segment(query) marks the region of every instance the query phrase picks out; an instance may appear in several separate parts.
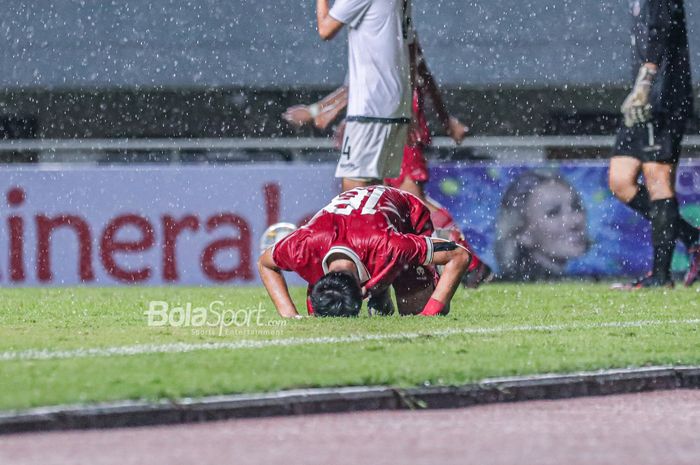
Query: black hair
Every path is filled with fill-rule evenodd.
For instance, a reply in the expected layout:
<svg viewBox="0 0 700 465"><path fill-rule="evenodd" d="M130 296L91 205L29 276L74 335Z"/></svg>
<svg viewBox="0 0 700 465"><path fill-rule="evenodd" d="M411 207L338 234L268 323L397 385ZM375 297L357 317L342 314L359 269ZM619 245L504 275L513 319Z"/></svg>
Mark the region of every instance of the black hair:
<svg viewBox="0 0 700 465"><path fill-rule="evenodd" d="M358 315L362 304L362 291L356 279L349 272L330 272L321 278L314 286L311 293L311 304L316 315L320 317L353 317Z"/></svg>

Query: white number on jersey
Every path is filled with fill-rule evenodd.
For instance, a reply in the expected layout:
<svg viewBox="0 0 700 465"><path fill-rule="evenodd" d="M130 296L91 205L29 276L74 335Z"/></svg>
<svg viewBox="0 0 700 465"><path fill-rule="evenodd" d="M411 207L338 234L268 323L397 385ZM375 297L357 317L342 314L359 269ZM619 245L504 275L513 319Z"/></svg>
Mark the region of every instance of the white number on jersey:
<svg viewBox="0 0 700 465"><path fill-rule="evenodd" d="M386 189L381 186L375 186L370 196L367 189L363 188L358 188L347 191L335 197L323 210L330 213L344 215L348 215L362 207L361 214L366 215L370 215L375 214L377 210L375 208Z"/></svg>

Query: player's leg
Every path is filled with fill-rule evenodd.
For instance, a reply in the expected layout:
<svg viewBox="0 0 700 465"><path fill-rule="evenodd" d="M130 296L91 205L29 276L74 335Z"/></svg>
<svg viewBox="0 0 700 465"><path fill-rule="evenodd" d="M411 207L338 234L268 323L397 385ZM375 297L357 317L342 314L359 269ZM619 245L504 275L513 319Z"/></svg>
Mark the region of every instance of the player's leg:
<svg viewBox="0 0 700 465"><path fill-rule="evenodd" d="M677 240L680 240L685 246L689 256L690 265L684 278L684 284L689 287L697 280L700 275L700 230L696 227L690 224L680 213L675 191L676 172L682 149L682 141L686 125L685 119L676 120L672 119L669 123L669 135L666 142L670 147L672 166L672 170L670 174L669 184L673 193L673 201L677 213L676 228Z"/></svg>
<svg viewBox="0 0 700 465"><path fill-rule="evenodd" d="M657 233L656 240L662 243L667 240L666 235L675 232L676 238L682 241L689 252L691 264L685 279L686 285L691 285L700 276L700 231L677 213L678 207L674 192L676 164L646 163L644 172L647 185L653 186L648 189L646 185L637 183L638 177L643 163L635 158L627 156L615 156L610 160L609 181L610 189L618 199L650 221L653 215L657 220L657 230L666 230L665 234ZM665 252L659 251L659 267L663 267L666 260ZM675 218L675 226L666 229L664 225L668 218ZM666 250L669 246L664 246L662 250ZM653 196L649 193L653 189ZM657 200L672 199L667 201Z"/></svg>
<svg viewBox="0 0 700 465"><path fill-rule="evenodd" d="M637 181L641 170L642 164L641 160L630 156L622 155L615 155L610 159L609 170L609 187L616 198L644 216L648 218L649 201L647 189L642 185L639 185Z"/></svg>
<svg viewBox="0 0 700 465"><path fill-rule="evenodd" d="M430 210L431 206L427 201L424 191L422 182L418 182L407 176L402 179L401 183L396 186L399 189L410 193L414 195L423 201Z"/></svg>
<svg viewBox="0 0 700 465"><path fill-rule="evenodd" d="M618 199L629 207L648 219L650 206L649 196L646 187L638 182L642 167L642 162L648 160L645 156L645 150L648 140L647 132L644 126L637 126L633 127L621 126L617 134L613 155L610 160L609 169L609 186L611 191Z"/></svg>
<svg viewBox="0 0 700 465"><path fill-rule="evenodd" d="M672 163L672 168L668 176L669 180L663 179L659 181L662 185L666 183L670 186L670 190L673 194L673 198L671 201L671 207L676 213L676 238L684 244L689 255L690 266L684 278L684 284L689 287L697 280L700 275L700 230L684 219L680 213L675 191L676 172L682 149L682 141L686 125L685 119L676 120L672 118L669 122L668 137L663 140L662 144L669 146L668 150L672 155L670 159ZM663 191L657 194L663 194Z"/></svg>
<svg viewBox="0 0 700 465"><path fill-rule="evenodd" d="M419 198L429 210L431 221L436 232L436 236L457 242L469 250L473 257L468 270L464 276L463 283L466 287L475 288L493 278L490 267L483 262L478 256L448 210L426 194L424 188L425 184L429 179L429 172L423 146L419 144L412 146L407 145L404 149L404 155L402 163L400 177L391 179L385 179L385 184L408 192Z"/></svg>
<svg viewBox="0 0 700 465"><path fill-rule="evenodd" d="M650 213L651 203L649 192L644 184L639 184L637 180L641 169L642 161L626 156L615 156L610 160L609 181L610 189L617 198L647 219L651 219ZM679 215L677 225L678 239L682 241L688 250L696 245L700 237L700 231ZM674 173L671 177L672 184L676 181Z"/></svg>
<svg viewBox="0 0 700 465"><path fill-rule="evenodd" d="M685 118L672 118L648 126L650 137L658 133L656 144L658 150L652 152L653 157L644 166L645 183L649 191L650 205L649 215L652 222L652 232L654 239L659 245L655 243L654 274L662 274L667 267L670 276L670 264L673 252L668 253L670 234L677 240L682 241L689 253L690 266L684 280L685 284L689 286L697 279L700 272L700 231L681 216L675 192L676 171L681 152L681 145L686 125ZM673 225L668 225L668 221L673 221Z"/></svg>
<svg viewBox="0 0 700 465"><path fill-rule="evenodd" d="M421 289L415 289L411 291L403 292L399 295L397 291L397 303L400 315L404 316L411 315L417 315L422 311L428 302L434 290L434 286L433 286ZM449 311L449 306L446 306L441 314L446 315Z"/></svg>
<svg viewBox="0 0 700 465"><path fill-rule="evenodd" d="M637 125L633 127L622 126L618 131L613 156L610 161L609 172L609 186L614 195L621 201L631 208L653 221L651 212L652 204L649 196L648 189L640 187L637 180L642 169L643 163L651 161L649 157L652 156L650 149L651 143L645 126ZM615 284L613 288L624 289L633 289L656 286L665 284L665 279L659 283L650 274L629 284ZM657 241L661 243L662 236L659 231ZM661 217L656 220L660 226ZM660 228L657 224L657 233Z"/></svg>
<svg viewBox="0 0 700 465"><path fill-rule="evenodd" d="M615 151L624 157L612 157L610 173L610 186L617 197L651 221L654 253L652 273L624 288L637 288L659 286L672 286L670 267L676 239L681 239L690 249L698 240L697 230L681 218L674 190L676 168L680 154L681 142L685 126L685 121L668 120L660 118L652 123L619 129ZM636 186L638 172L636 162L628 159L634 158L641 163L645 187ZM700 263L700 250L697 255L691 252L691 261Z"/></svg>
<svg viewBox="0 0 700 465"><path fill-rule="evenodd" d="M675 165L668 163L648 162L643 164L643 171L646 185L649 192L650 205L649 214L652 225L652 244L654 250L652 276L656 284L671 283L671 262L677 236L677 222L679 218L679 210L673 187L673 176L675 172Z"/></svg>
<svg viewBox="0 0 700 465"><path fill-rule="evenodd" d="M420 313L424 308L428 302L435 288L438 277L436 270L432 267L414 266L416 267L410 267L401 273L394 281L393 285L396 297L399 315L415 315ZM449 312L449 305L446 305L440 315L447 315Z"/></svg>
<svg viewBox="0 0 700 465"><path fill-rule="evenodd" d="M372 137L371 131L367 131L367 127L360 123L352 122L346 124L341 149L341 154L336 172L336 177L342 177L342 186L341 188L343 192L359 187L366 187L372 185L381 184L381 181L372 176L372 164L376 162L368 151L359 149L367 144L367 140Z"/></svg>
<svg viewBox="0 0 700 465"><path fill-rule="evenodd" d="M474 250L459 226L454 219L448 210L430 197L426 195L425 200L426 204L431 212L431 220L436 231L435 236L452 241L466 248L472 256L468 269L462 280L462 284L469 288L476 288L483 284L487 283L493 279L493 274L491 269L478 255Z"/></svg>
<svg viewBox="0 0 700 465"><path fill-rule="evenodd" d="M407 133L407 124L401 123L389 123L370 121L348 121L345 128L343 143L341 147L341 153L335 176L343 179L343 190L375 184L381 184L384 178L398 176L400 172L403 150Z"/></svg>
<svg viewBox="0 0 700 465"><path fill-rule="evenodd" d="M429 177L427 162L424 156L424 147L421 145L405 145L403 151L403 156L399 177L385 179L385 184L389 186L403 190L412 194L421 199L425 203L425 196L423 188L423 184L428 181Z"/></svg>
<svg viewBox="0 0 700 465"><path fill-rule="evenodd" d="M478 254L473 249L460 229L448 211L424 193L423 187L424 183L418 183L413 181L410 177L406 177L398 187L413 194L421 201L422 206L430 217L432 227L431 235L455 242L468 250L472 256L467 272L463 276L462 282L465 287L472 288L476 288L483 284L488 282L494 277L491 268L479 258ZM417 194L408 189L404 189L400 186L410 186ZM416 227L416 232L420 234L425 233Z"/></svg>

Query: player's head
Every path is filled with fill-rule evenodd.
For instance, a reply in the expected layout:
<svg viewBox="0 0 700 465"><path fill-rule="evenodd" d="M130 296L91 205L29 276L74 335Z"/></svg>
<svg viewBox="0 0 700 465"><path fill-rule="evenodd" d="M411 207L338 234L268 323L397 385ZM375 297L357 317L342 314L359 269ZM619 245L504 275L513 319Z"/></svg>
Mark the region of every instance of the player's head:
<svg viewBox="0 0 700 465"><path fill-rule="evenodd" d="M361 288L357 280L350 272L342 271L334 271L327 274L320 279L314 286L311 293L311 304L314 310L315 315L322 317L353 317L358 315L362 304L362 293Z"/></svg>

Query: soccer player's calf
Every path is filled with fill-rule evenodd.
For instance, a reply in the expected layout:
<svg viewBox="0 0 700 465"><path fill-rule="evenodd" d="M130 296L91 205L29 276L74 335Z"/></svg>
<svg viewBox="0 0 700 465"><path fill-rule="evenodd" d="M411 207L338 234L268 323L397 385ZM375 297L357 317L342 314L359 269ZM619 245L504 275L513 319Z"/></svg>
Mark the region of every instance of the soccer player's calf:
<svg viewBox="0 0 700 465"><path fill-rule="evenodd" d="M404 271L396 280L393 285L396 296L399 314L404 315L413 315L417 314L432 315L447 315L449 312L449 304L439 309L432 308L432 311L428 309L428 313L423 313L428 307L431 297L439 281L438 273L434 267L413 266Z"/></svg>

